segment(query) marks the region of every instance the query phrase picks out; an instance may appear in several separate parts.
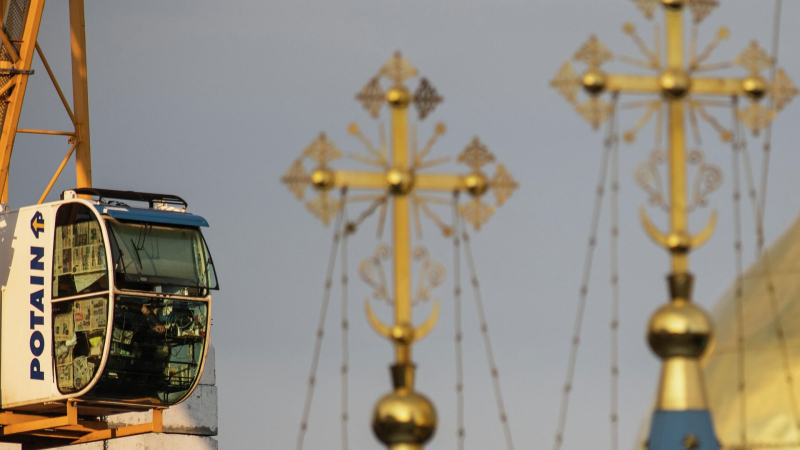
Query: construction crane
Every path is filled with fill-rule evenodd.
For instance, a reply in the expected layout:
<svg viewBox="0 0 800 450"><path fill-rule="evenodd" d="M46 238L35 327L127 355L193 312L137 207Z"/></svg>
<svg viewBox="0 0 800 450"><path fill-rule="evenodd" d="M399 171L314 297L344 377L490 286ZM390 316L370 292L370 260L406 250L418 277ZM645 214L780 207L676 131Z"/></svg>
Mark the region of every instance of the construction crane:
<svg viewBox="0 0 800 450"><path fill-rule="evenodd" d="M0 58L0 269L0 307L0 441L21 443L40 448L162 431L162 411L188 398L202 375L208 349L211 312L211 291L218 288L214 266L200 228L209 226L204 218L187 212L187 202L178 196L94 188L92 182L84 10L84 0L69 0L73 92L71 107L37 41L45 0L0 0L1 39ZM70 148L36 205L8 208L10 162L17 133L68 136ZM37 53L74 127L67 131L26 129L19 124L34 53ZM63 192L59 201L45 203L45 199L74 153L77 188ZM152 421L111 429L104 417L112 414L152 410Z"/></svg>

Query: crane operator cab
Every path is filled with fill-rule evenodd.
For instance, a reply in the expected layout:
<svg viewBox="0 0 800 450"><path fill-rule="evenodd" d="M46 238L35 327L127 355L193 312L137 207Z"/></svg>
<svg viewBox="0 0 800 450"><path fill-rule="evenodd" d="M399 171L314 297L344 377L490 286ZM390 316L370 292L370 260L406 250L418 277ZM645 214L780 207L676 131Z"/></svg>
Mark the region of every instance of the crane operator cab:
<svg viewBox="0 0 800 450"><path fill-rule="evenodd" d="M70 401L104 414L126 411L168 407L185 399L194 389L202 373L208 344L211 312L211 291L218 288L215 268L200 228L209 226L204 218L185 212L187 203L177 196L96 189L78 189L63 192L61 201L23 208L0 215L0 278L2 285L2 314L0 348L0 389L3 410L46 412ZM147 207L130 207L130 202L145 202Z"/></svg>

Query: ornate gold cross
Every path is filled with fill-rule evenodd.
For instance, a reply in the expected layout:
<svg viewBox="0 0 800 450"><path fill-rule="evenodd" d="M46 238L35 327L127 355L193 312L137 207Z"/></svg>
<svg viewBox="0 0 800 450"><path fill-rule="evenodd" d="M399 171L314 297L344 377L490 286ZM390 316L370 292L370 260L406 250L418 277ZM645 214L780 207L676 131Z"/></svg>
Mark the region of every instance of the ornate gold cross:
<svg viewBox="0 0 800 450"><path fill-rule="evenodd" d="M650 49L630 22L623 25L623 31L633 39L645 59L621 57L621 61L655 72L651 75L608 74L601 67L613 58L612 54L594 35L574 54L574 59L585 64L587 69L581 76L576 73L569 62L563 64L551 83L593 127L597 128L613 113L616 106L602 100L599 95L605 92L660 95L658 99L635 102L633 106L646 108L644 116L622 136L630 143L657 112L656 141L660 143L662 110L666 112L668 129L669 199L670 228L667 233L661 231L650 221L643 207L640 215L647 233L671 254L672 272L669 277L670 301L654 313L648 327L648 338L651 348L664 361L648 447L652 450L673 448L677 437L693 435L694 447L700 441L704 449L714 450L718 448L708 407L699 362L713 333L713 327L706 313L692 302L692 278L688 263L688 253L703 244L713 233L716 217L714 212L704 230L695 236L689 233L687 192L686 115L699 144L698 116L713 127L724 141L739 139L705 110L706 106L734 107L739 96L750 99L752 104L741 110L735 109L738 120L755 133L763 130L799 91L784 71L776 68L774 59L753 41L733 63L709 64L705 63L714 50L730 33L722 27L702 52L697 51L698 26L718 4L717 0L633 0L647 18L651 19L658 8L662 8L665 16L665 53L661 48L661 34L656 24L654 48ZM702 73L737 65L748 71L742 78L704 77ZM684 45L684 13L687 9L691 12L693 25L687 61ZM581 85L590 97L581 103L577 99ZM695 151L690 153L689 162L700 160L702 166L702 153ZM772 78L769 82L760 74L771 68ZM708 171L717 186L719 170ZM731 97L731 103L720 102L711 97ZM771 100L767 108L758 102L766 96Z"/></svg>
<svg viewBox="0 0 800 450"><path fill-rule="evenodd" d="M327 225L343 206L339 200L330 196L331 189L368 190L379 193L350 200L377 200L381 206L381 225L385 218L389 202L393 203L393 216L394 324L386 325L378 319L367 302L367 312L370 322L379 334L392 341L396 350L396 363L392 367L395 390L378 402L373 419L373 428L380 439L392 448L417 449L432 436L436 423L435 413L429 401L413 391L414 367L411 356L411 346L433 329L438 313L438 303L434 303L431 315L422 325L415 327L412 321L411 254L411 223L413 215L417 231L421 235L420 217L424 215L432 220L446 236L455 231L435 214L429 206L439 203L450 204L449 200L426 195L421 192L446 193L466 191L472 199L459 207L459 213L478 230L519 185L501 163L497 164L494 175L490 178L482 171L485 166L495 161L494 157L476 137L459 155L458 161L471 168L468 174L427 173L422 171L446 162L449 158L428 159L433 144L446 131L443 124L437 124L432 137L422 149L417 149L415 128L409 132L409 106L414 105L420 120L426 118L443 99L426 78L421 78L419 86L412 94L405 86L406 81L417 76L417 69L397 52L355 97L374 118L378 118L382 105L388 104L391 114L391 153L382 128L380 135L380 145L376 148L363 134L357 124L351 124L348 131L359 139L367 150L368 155L350 154L352 159L380 169L376 171L353 171L333 170L329 163L342 157L342 152L323 134L313 141L283 176L282 181L301 201L309 183L318 193L317 198L306 203L307 208ZM494 206L482 200L489 191L493 192L496 201ZM312 160L316 167L309 173L304 167L304 158ZM380 83L385 79L391 86L386 91Z"/></svg>
<svg viewBox="0 0 800 450"><path fill-rule="evenodd" d="M664 6L666 33L665 59L662 53L659 27L655 27L654 49L650 49L631 23L626 23L622 29L636 44L645 59L620 56L621 61L653 71L655 75L608 74L601 67L615 57L594 35L574 54L574 60L584 63L588 69L578 76L570 62L564 63L551 83L577 110L581 116L595 128L604 123L612 112L612 105L599 97L605 91L639 94L658 94L660 99L638 102L634 106L646 107L645 116L633 127L624 133L625 140L632 143L637 132L648 123L654 112L661 114L661 102L666 105L669 134L670 204L670 232L660 232L642 211L642 219L647 232L660 245L671 251L675 273L688 272L688 251L701 245L713 233L715 214L703 232L695 236L689 234L687 221L685 117L687 112L693 131L698 135L698 116L716 129L723 141L730 141L733 135L705 110L706 106L724 106L709 97L745 97L753 101L738 113L738 119L755 134L764 129L799 92L783 69L778 69L770 82L760 74L774 65L772 58L756 42L752 42L733 63L706 64L707 60L719 44L730 36L727 28L720 28L712 42L699 53L697 46L697 27L719 3L715 0L633 0L647 18L652 19L657 7ZM748 74L742 78L705 77L700 74L734 65L744 68ZM684 37L684 12L691 11L693 23L688 62L685 58ZM579 103L578 94L581 86L590 96L588 100ZM759 101L769 95L771 106L765 107Z"/></svg>

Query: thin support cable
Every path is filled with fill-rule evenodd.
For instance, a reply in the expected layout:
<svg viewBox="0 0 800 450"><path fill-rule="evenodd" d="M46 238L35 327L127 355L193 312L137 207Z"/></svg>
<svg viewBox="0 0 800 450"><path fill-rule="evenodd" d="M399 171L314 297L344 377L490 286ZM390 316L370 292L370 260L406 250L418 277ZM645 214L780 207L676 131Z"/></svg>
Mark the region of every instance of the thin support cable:
<svg viewBox="0 0 800 450"><path fill-rule="evenodd" d="M348 244L349 236L355 228L349 226L346 208L346 203L343 203L342 216L343 223L347 224L342 231L341 258L341 340L342 349L341 376L341 416L342 450L348 450L349 446L349 436L348 432L349 416L349 330L348 301L349 287L348 264Z"/></svg>
<svg viewBox="0 0 800 450"><path fill-rule="evenodd" d="M588 291L594 252L596 246L597 234L609 163L610 155L613 144L619 137L613 132L616 128L618 92L614 92L612 104L612 113L609 123L595 192L596 194L592 214L589 237L585 256L578 303L574 324L570 351L555 436L554 450L560 450L564 440L564 434L568 413L570 395L576 367L579 344Z"/></svg>
<svg viewBox="0 0 800 450"><path fill-rule="evenodd" d="M334 227L334 233L330 251L322 301L316 334L316 339L312 358L312 362L308 379L308 384L305 402L296 445L296 450L302 450L304 438L308 427L308 421L313 398L314 390L316 383L316 376L324 333L324 326L327 314L337 253L342 231L344 209L342 208L337 215ZM346 188L341 191L341 200L344 201L346 196Z"/></svg>
<svg viewBox="0 0 800 450"><path fill-rule="evenodd" d="M756 191L751 158L747 144L746 133L741 128L738 132L738 138L734 136L734 146L738 140L738 147L742 160L747 189L753 212L755 218L756 236L756 256L760 258L764 244L764 236L763 221L759 207L759 202L758 195ZM738 99L734 98L734 108L738 111ZM738 130L734 130L735 136Z"/></svg>
<svg viewBox="0 0 800 450"><path fill-rule="evenodd" d="M369 217L380 207L385 207L387 201L387 197L388 196L384 195L377 198L371 203L369 207L362 212L354 221L349 222L345 222L349 233L354 233L361 224Z"/></svg>
<svg viewBox="0 0 800 450"><path fill-rule="evenodd" d="M455 226L456 232L460 229L464 252L465 257L475 300L477 312L487 360L492 380L494 393L499 417L503 429L507 450L514 450L511 431L506 410L504 404L499 378L499 371L493 353L484 306L475 264L470 244L470 239L467 230L462 221L460 221L457 214Z"/></svg>
<svg viewBox="0 0 800 450"><path fill-rule="evenodd" d="M461 258L460 246L461 248L460 236L457 228L453 234L453 252L454 262L453 266L454 290L454 313L455 333L454 337L455 343L456 396L457 436L457 446L458 450L464 450L465 435L464 416L464 386L463 363L463 356L462 303L461 272L460 264ZM459 192L455 190L453 200L453 221L454 225L458 223L458 202Z"/></svg>
<svg viewBox="0 0 800 450"><path fill-rule="evenodd" d="M737 344L737 385L739 421L739 432L741 448L747 448L748 443L747 434L747 408L746 385L746 356L744 323L743 290L744 286L743 269L741 205L741 186L739 160L744 138L741 134L741 127L737 126L738 104L738 97L733 97L734 138L732 142L732 172L734 221L734 243L736 274L735 304L737 324L736 328ZM751 189L751 199L755 198L754 193Z"/></svg>
<svg viewBox="0 0 800 450"><path fill-rule="evenodd" d="M772 122L770 120L766 127L763 146L762 157L762 169L760 183L760 196L758 204L759 208L757 219L758 246L757 247L759 257L764 245L763 219L764 219L768 181L770 157L771 152ZM776 75L778 60L782 4L782 0L776 0L773 24L772 46L771 50L772 64L770 68L770 79L774 80ZM774 114L775 110L774 96L769 95L770 109Z"/></svg>
<svg viewBox="0 0 800 450"><path fill-rule="evenodd" d="M610 282L612 294L610 326L610 403L609 410L610 432L610 450L618 450L619 446L619 339L619 306L620 300L618 254L619 230L619 144L618 139L613 140L611 158L611 194L610 198L611 214L610 239ZM613 131L613 136L618 136L618 128Z"/></svg>

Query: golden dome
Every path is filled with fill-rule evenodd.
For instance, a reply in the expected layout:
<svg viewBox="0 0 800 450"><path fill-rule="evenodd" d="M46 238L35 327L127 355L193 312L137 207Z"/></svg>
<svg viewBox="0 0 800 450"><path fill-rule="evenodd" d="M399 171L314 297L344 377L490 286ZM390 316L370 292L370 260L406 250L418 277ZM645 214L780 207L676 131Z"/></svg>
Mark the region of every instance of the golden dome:
<svg viewBox="0 0 800 450"><path fill-rule="evenodd" d="M800 386L797 381L788 381L800 375L800 330L797 320L800 315L800 218L764 253L769 255L769 271L764 258L755 262L743 275L741 302L744 322L744 389L740 395L737 369L739 362L737 323L737 284L734 280L712 310L717 332L714 349L704 359L704 372L709 402L719 440L726 446L739 447L741 437L740 420L741 396L745 398L746 432L749 446L758 445L783 449L800 449L800 433L793 404L800 400ZM769 293L772 283L774 295ZM782 328L783 338L778 337Z"/></svg>

